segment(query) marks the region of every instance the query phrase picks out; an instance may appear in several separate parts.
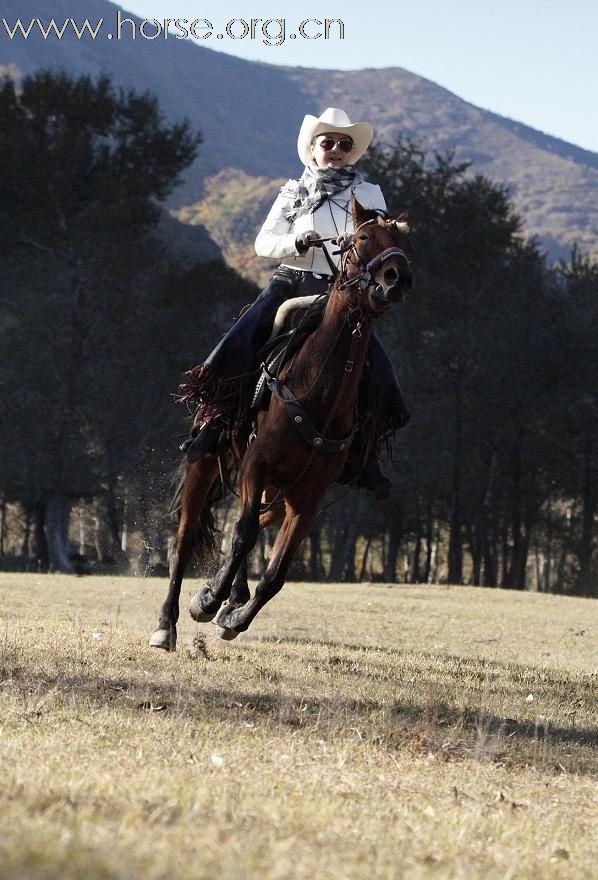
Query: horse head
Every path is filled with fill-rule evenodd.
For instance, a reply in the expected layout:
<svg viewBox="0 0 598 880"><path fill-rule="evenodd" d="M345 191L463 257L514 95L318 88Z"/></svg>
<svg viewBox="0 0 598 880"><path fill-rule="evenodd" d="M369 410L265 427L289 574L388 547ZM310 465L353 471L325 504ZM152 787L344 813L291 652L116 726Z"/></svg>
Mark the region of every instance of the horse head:
<svg viewBox="0 0 598 880"><path fill-rule="evenodd" d="M409 238L408 212L404 212L394 219L380 212L364 209L353 195L352 209L354 233L342 248L344 254L339 285L340 289L353 291L351 298L355 305L367 306L376 315L387 309L392 303L402 301L412 287L413 277L411 266L412 250Z"/></svg>

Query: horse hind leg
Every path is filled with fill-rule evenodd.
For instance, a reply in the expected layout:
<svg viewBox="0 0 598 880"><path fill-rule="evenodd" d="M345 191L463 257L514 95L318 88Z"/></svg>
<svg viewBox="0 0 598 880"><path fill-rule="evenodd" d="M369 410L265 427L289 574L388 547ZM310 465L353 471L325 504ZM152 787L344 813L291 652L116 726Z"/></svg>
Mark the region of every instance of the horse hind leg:
<svg viewBox="0 0 598 880"><path fill-rule="evenodd" d="M185 571L193 554L200 555L208 550L212 542L211 527L209 512L209 494L218 473L217 460L212 461L206 458L195 463L187 468L181 493L179 521L176 538L169 562L170 572L170 580L168 592L160 611L158 626L151 636L149 642L150 647L158 648L168 651L176 651L177 633L176 625L179 617L179 602L181 586Z"/></svg>

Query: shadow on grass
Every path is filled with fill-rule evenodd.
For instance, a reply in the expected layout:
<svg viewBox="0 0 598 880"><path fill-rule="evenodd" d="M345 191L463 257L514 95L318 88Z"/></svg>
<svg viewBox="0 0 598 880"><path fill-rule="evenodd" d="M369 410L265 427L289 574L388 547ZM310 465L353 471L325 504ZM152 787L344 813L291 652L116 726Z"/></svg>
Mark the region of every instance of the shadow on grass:
<svg viewBox="0 0 598 880"><path fill-rule="evenodd" d="M146 684L133 677L108 677L84 674L46 676L20 669L11 677L11 687L21 691L31 708L22 715L32 722L52 710L43 697L49 693L96 708L108 707L128 713L158 713L168 717L241 724L248 721L264 726L317 732L318 738L358 735L360 740L389 751L407 750L437 756L450 762L470 758L516 767L532 765L553 773L568 772L585 775L596 774L595 757L591 748L598 745L598 730L540 724L489 713L483 709L458 709L436 696L418 695L415 686L412 699L385 704L370 700L333 697L305 698L299 690L292 694L270 694L258 690L217 688L179 682ZM32 689L39 697L38 703L31 703Z"/></svg>

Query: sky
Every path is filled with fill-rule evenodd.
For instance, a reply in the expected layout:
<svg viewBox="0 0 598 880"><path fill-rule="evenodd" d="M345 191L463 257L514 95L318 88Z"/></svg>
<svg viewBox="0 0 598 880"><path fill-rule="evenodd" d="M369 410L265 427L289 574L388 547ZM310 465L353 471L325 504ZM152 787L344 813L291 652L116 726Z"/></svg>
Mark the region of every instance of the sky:
<svg viewBox="0 0 598 880"><path fill-rule="evenodd" d="M402 67L433 81L473 104L511 118L598 153L598 113L595 108L598 85L598 0L503 0L491 3L486 0L334 0L304 0L292 3L282 0L244 0L236 3L225 0L125 0L117 5L145 19L200 19L195 32L208 37L198 41L206 47L252 60L282 65L339 69ZM303 39L298 33L298 24L308 18L322 22L321 27L312 21L302 28L307 35L323 34L324 19L341 19L344 26L343 40L339 38L339 25L331 24L329 38ZM249 29L251 19L272 20L262 33L263 22L255 23L253 40ZM319 113L329 103L323 94L322 107L313 109ZM229 31L238 38L233 40L225 31L230 21ZM284 18L284 38L278 21Z"/></svg>

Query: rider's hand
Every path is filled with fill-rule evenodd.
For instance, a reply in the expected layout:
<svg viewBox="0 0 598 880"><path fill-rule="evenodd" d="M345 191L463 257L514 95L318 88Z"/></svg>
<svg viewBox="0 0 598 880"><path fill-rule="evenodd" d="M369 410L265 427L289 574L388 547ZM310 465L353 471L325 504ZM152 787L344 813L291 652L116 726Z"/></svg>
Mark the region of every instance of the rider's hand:
<svg viewBox="0 0 598 880"><path fill-rule="evenodd" d="M313 230L312 230L301 233L296 237L295 244L297 251L301 254L306 253L310 247L321 247L320 236Z"/></svg>
<svg viewBox="0 0 598 880"><path fill-rule="evenodd" d="M339 234L336 238L334 238L332 243L338 247L342 250L346 249L353 241L353 234L349 232L344 232Z"/></svg>

